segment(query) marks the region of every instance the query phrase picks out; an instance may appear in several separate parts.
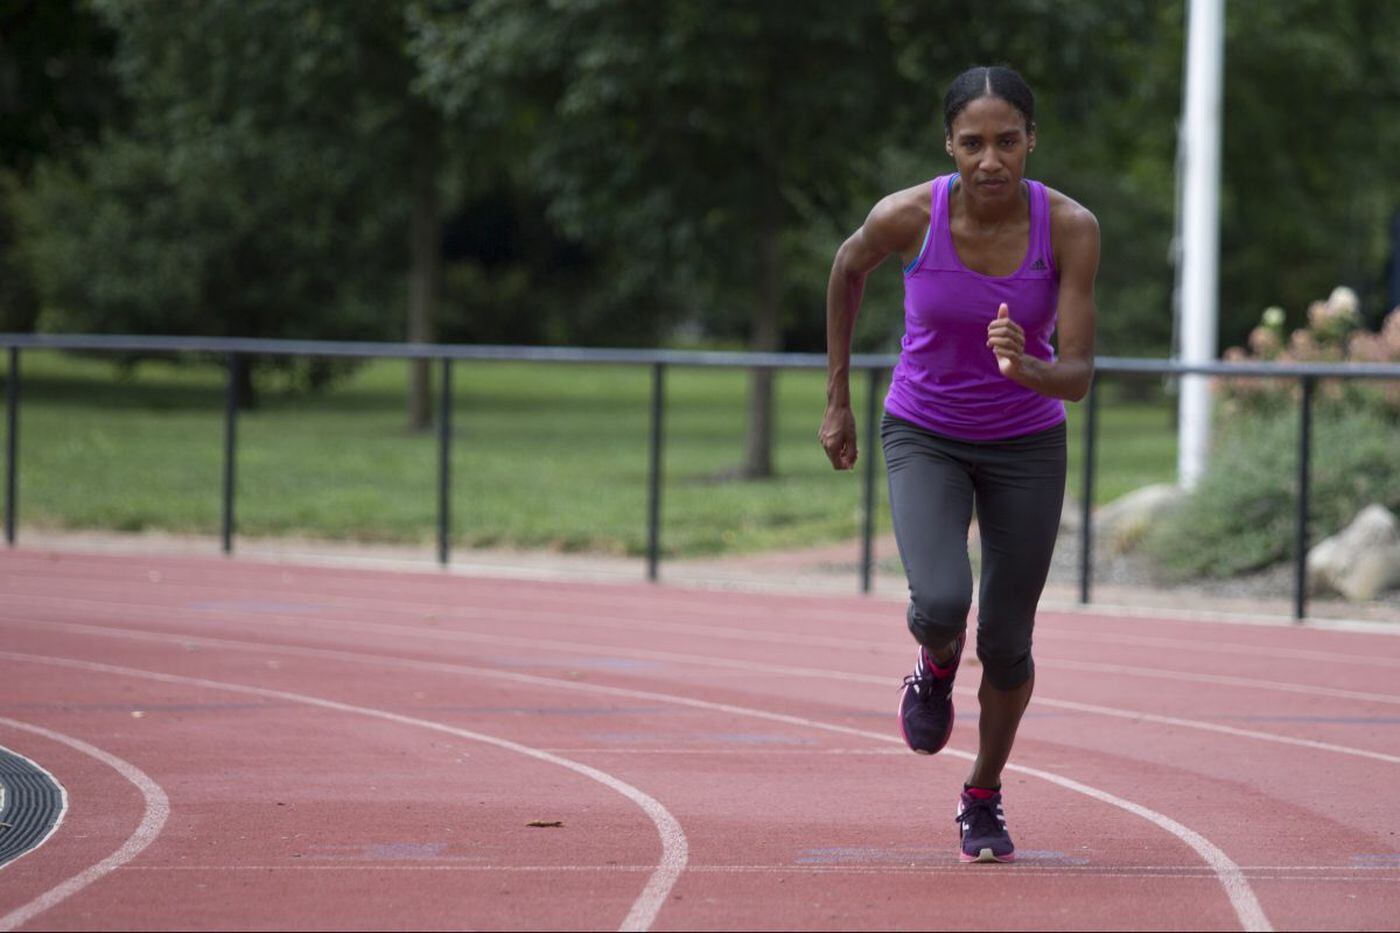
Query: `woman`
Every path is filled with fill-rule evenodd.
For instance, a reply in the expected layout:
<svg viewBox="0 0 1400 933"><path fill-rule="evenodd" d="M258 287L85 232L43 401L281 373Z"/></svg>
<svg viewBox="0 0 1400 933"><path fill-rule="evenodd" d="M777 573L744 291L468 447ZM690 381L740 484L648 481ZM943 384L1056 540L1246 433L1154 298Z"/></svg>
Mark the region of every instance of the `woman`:
<svg viewBox="0 0 1400 933"><path fill-rule="evenodd" d="M908 628L919 645L915 671L905 678L899 713L904 737L913 751L932 755L946 744L953 725L952 687L963 648L973 585L966 540L973 509L977 513L982 552L976 652L981 663L979 751L957 807L963 861L1011 861L1015 855L1001 807L1001 775L1034 684L1031 637L1036 607L1045 582L1059 525L1065 481L1065 399L1077 401L1087 393L1093 375L1094 283L1099 258L1099 232L1095 216L1068 197L1022 176L1036 142L1033 94L1018 74L1006 67L975 67L955 78L944 100L945 147L957 172L886 196L836 254L827 294L828 404L819 439L836 470L850 470L858 454L849 390L851 339L866 276L893 253L904 265L906 333L886 401L882 432L895 534L909 584ZM1049 342L1058 322L1058 357Z"/></svg>

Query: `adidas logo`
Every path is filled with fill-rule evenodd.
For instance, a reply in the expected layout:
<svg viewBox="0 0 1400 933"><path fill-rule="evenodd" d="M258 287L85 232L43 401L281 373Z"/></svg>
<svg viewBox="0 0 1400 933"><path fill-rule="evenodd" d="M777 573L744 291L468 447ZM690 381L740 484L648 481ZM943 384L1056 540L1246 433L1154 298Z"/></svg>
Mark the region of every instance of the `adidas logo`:
<svg viewBox="0 0 1400 933"><path fill-rule="evenodd" d="M1030 268L1033 270L1043 270L1047 268L1046 264L1042 258L1037 258Z"/></svg>

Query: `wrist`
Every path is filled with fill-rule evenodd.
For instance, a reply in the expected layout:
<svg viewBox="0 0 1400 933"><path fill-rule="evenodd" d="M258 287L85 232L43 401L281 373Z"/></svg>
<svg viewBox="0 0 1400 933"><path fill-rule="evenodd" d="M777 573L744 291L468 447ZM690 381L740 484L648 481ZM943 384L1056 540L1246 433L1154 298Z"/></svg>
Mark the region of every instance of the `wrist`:
<svg viewBox="0 0 1400 933"><path fill-rule="evenodd" d="M835 382L829 384L826 393L828 408L850 408L850 390L848 382L843 381L839 383Z"/></svg>
<svg viewBox="0 0 1400 933"><path fill-rule="evenodd" d="M1036 391L1041 391L1044 372L1044 362L1027 354L1022 354L1017 361L1013 377L1019 384Z"/></svg>

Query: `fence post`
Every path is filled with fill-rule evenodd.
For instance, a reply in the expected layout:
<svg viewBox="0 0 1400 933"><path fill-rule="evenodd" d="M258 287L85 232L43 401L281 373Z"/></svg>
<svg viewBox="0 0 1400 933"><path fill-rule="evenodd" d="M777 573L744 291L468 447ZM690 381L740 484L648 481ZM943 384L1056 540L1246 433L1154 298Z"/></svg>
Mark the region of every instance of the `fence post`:
<svg viewBox="0 0 1400 933"><path fill-rule="evenodd" d="M227 370L223 483L222 528L222 551L227 555L232 553L235 519L234 515L236 454L236 438L239 366L243 363L238 353L230 352L227 359Z"/></svg>
<svg viewBox="0 0 1400 933"><path fill-rule="evenodd" d="M1096 377L1091 383L1086 398L1082 447L1083 464L1080 511L1080 603L1086 605L1091 602L1091 591L1093 548L1092 506L1094 493L1095 447L1098 397Z"/></svg>
<svg viewBox="0 0 1400 933"><path fill-rule="evenodd" d="M453 411L452 406L452 359L444 357L442 361L441 394L438 416L439 479L438 502L438 560L441 566L448 567L450 554L451 501L451 432Z"/></svg>
<svg viewBox="0 0 1400 933"><path fill-rule="evenodd" d="M7 428L5 461L6 465L5 500L5 533L7 545L11 547L15 546L17 517L18 462L17 458L19 425L18 414L20 391L20 352L18 347L9 347L6 387Z"/></svg>
<svg viewBox="0 0 1400 933"><path fill-rule="evenodd" d="M1311 410L1316 377L1302 376L1301 388L1298 462L1297 466L1298 486L1295 547L1294 590L1294 621L1301 622L1306 616L1306 563L1308 548L1308 533L1311 431Z"/></svg>
<svg viewBox="0 0 1400 933"><path fill-rule="evenodd" d="M873 366L868 372L868 392L866 416L866 460L864 474L862 548L862 569L861 592L867 594L872 591L874 567L873 538L876 506L875 501L875 459L874 452L878 434L876 425L878 393L881 379L881 371Z"/></svg>
<svg viewBox="0 0 1400 933"><path fill-rule="evenodd" d="M649 581L656 582L659 577L661 485L663 432L665 363L656 362L652 367L652 385L648 487L647 577Z"/></svg>

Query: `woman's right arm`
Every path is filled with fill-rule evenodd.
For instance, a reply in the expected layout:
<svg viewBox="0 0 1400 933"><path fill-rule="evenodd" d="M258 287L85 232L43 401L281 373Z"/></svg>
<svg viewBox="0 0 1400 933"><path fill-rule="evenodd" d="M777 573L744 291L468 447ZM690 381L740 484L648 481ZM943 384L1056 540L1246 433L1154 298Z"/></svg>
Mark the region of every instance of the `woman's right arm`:
<svg viewBox="0 0 1400 933"><path fill-rule="evenodd" d="M925 190L925 185L886 197L876 205L862 226L843 243L836 254L829 279L827 297L827 347L828 365L827 408L818 437L835 470L850 470L858 456L856 426L850 402L849 374L852 339L866 277L891 254L909 251L911 245L921 241L928 210L927 202L920 206L916 193Z"/></svg>

